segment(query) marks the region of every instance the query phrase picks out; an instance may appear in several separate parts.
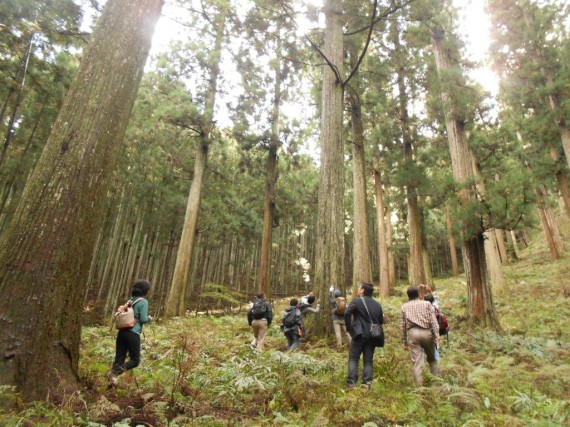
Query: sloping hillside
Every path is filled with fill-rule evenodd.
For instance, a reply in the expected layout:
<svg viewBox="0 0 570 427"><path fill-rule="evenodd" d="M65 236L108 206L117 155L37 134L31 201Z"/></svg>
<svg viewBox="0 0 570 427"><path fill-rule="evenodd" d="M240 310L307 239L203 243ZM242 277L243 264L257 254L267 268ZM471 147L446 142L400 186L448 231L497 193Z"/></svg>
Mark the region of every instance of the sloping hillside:
<svg viewBox="0 0 570 427"><path fill-rule="evenodd" d="M441 378L429 378L424 388L412 387L410 358L400 344L398 315L406 284L397 287L397 295L381 302L387 315L387 346L375 354L375 379L371 388L346 389L347 352L334 349L331 341L310 339L294 352L287 352L284 338L276 324L270 328L266 352L261 355L250 348L251 333L243 313L224 317L194 316L154 324L145 329L141 367L121 377L119 386L108 390L104 376L113 357L115 333L107 327L85 328L80 372L86 387L84 393L67 397L58 408L44 402L26 406L20 403L16 412L0 415L1 425L97 425L288 426L487 426L568 425L570 421L570 339L568 333L570 322L570 257L567 253L560 261L552 262L538 231L531 245L523 251L523 259L504 268L508 291L494 297L504 333L477 330L464 321L465 283L463 277L436 280L442 310L449 316L451 327L449 342L442 347ZM569 223L564 223L564 236L570 236ZM275 311L280 315L285 303L279 302ZM18 400L5 389L4 398Z"/></svg>

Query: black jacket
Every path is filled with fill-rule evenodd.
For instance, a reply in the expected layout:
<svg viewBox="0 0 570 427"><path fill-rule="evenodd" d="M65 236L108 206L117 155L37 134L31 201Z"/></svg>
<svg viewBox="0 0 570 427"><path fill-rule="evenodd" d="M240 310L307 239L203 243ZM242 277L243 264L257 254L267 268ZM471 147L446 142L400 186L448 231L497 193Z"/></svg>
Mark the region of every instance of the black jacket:
<svg viewBox="0 0 570 427"><path fill-rule="evenodd" d="M350 302L345 312L344 317L347 330L351 336L354 338L362 335L363 338L369 338L370 334L370 327L371 321L380 325L383 325L383 311L381 305L371 297L367 296L355 298ZM369 318L363 302L363 297L366 301L366 304L370 313L370 318Z"/></svg>

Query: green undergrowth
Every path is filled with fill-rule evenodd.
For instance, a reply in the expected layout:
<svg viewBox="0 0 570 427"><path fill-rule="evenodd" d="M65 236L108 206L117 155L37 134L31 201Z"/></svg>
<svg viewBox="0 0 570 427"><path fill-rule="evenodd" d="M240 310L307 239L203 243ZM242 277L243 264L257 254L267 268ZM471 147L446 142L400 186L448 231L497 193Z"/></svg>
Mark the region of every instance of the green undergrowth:
<svg viewBox="0 0 570 427"><path fill-rule="evenodd" d="M10 389L1 389L3 399L13 399L18 410L0 415L0 424L8 426L54 425L104 426L367 426L570 426L570 340L567 332L570 321L570 257L566 255L558 261L550 261L546 248L538 240L523 252L523 258L505 267L507 290L494 296L502 331L492 331L476 328L465 320L465 278L450 278L435 280L442 310L448 315L451 327L449 338L442 347L441 377L426 376L425 387L412 387L410 358L400 345L399 308L403 300L405 284L398 286L398 295L382 301L386 314L386 347L375 353L375 380L370 388L346 389L347 349L335 350L332 339L310 339L294 352L286 352L285 338L275 324L270 328L265 353L259 354L249 346L252 336L243 312L237 315L187 317L156 323L144 328L142 366L122 376L118 387L108 389L104 376L113 357L115 332L106 327L84 328L80 366L80 375L85 388L59 405L43 402L24 405ZM284 303L279 302L275 311L278 315L283 311Z"/></svg>

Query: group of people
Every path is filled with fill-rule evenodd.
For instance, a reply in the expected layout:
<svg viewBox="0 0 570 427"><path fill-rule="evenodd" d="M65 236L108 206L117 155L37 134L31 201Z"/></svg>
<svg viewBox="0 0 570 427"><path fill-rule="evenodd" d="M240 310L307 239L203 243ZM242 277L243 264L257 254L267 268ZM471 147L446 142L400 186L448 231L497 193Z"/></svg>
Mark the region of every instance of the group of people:
<svg viewBox="0 0 570 427"><path fill-rule="evenodd" d="M337 346L342 348L344 337L349 345L347 388L355 387L358 379L359 362L362 355L363 363L361 384L368 388L373 378L373 358L376 347L384 347L384 336L383 331L384 317L381 304L372 297L374 288L372 284L362 282L356 296L348 305L340 290L331 290L329 302ZM437 304L429 287L424 284L419 287L409 287L407 291L408 301L401 306L401 323L402 345L409 352L412 363L412 376L415 384L419 386L424 382L422 373L426 357L432 374L439 375L438 350L441 341L438 322L436 316ZM320 312L320 304L318 300L316 309L312 307L315 298L312 292L299 300L293 298L281 317L281 328L287 339L288 350L295 350L299 345L300 339L305 336L304 318L308 312ZM254 339L250 345L263 352L266 331L273 318L271 304L264 299L264 294L260 292L247 314L248 321L254 332ZM264 310L258 310L263 304Z"/></svg>
<svg viewBox="0 0 570 427"><path fill-rule="evenodd" d="M320 312L320 300L317 300L316 308L311 307L316 299L312 292L307 295L302 297L300 302L295 298L291 299L288 307L286 308L281 320L281 328L287 340L289 350L293 350L299 346L300 339L305 337L306 331L304 323L304 319L308 313L316 313ZM265 293L258 293L256 301L252 305L247 314L248 324L253 328L254 338L250 345L261 352L264 348L265 337L268 329L273 319L273 314L270 302L265 300Z"/></svg>
<svg viewBox="0 0 570 427"><path fill-rule="evenodd" d="M361 355L363 360L362 385L368 388L373 379L373 359L375 348L384 346L384 336L382 327L384 320L382 306L372 296L374 288L371 283L362 282L355 297L348 305L340 290L331 291L329 302L337 346L342 348L344 336L349 346L347 387L355 387L359 377L358 372L359 362ZM403 347L409 352L412 363L412 374L415 385L422 385L423 381L422 373L426 358L433 375L439 375L439 361L438 347L441 342L439 325L436 317L437 303L428 287L409 287L407 291L408 301L401 306L401 330ZM151 318L148 314L148 301L144 298L152 287L147 280L139 280L133 285L131 298L126 305L133 311L136 320L134 326L119 330L116 339L116 349L113 365L106 375L110 385L116 385L121 374L140 365L141 335L143 324L150 322ZM291 299L281 318L281 328L287 340L288 349L293 350L298 347L301 339L306 333L304 322L305 316L309 313L319 313L321 308L319 299L314 309L315 295L311 292L299 301L295 298ZM253 328L254 338L250 345L262 353L267 331L273 320L272 304L266 300L264 293L259 293L247 313L248 324Z"/></svg>

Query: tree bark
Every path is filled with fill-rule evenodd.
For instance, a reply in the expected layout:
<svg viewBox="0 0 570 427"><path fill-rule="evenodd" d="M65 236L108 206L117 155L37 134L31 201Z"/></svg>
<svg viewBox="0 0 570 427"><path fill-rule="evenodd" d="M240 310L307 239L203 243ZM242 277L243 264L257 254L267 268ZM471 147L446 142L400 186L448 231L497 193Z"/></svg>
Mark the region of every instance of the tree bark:
<svg viewBox="0 0 570 427"><path fill-rule="evenodd" d="M380 294L381 297L388 297L390 294L390 279L389 256L387 238L386 221L382 183L380 167L380 163L379 154L374 154L374 182L378 228L378 242L379 246L378 250L380 271L380 280L379 278Z"/></svg>
<svg viewBox="0 0 570 427"><path fill-rule="evenodd" d="M448 242L451 260L452 266L452 272L453 276L459 276L459 265L457 255L456 244L450 215L448 206L446 206L446 225L448 236Z"/></svg>
<svg viewBox="0 0 570 427"><path fill-rule="evenodd" d="M0 383L15 385L26 399L38 399L58 395L77 386L77 374L81 325L82 304L95 242L104 216L104 200L144 69L151 43L152 34L163 4L162 0L111 0L107 4L94 32L91 44L86 51L37 165L27 184L15 214L0 243L0 350L1 356Z"/></svg>
<svg viewBox="0 0 570 427"><path fill-rule="evenodd" d="M273 71L275 80L273 107L271 117L271 139L267 155L266 170L266 177L264 197L264 212L260 267L259 278L259 292L265 293L268 298L272 296L271 275L272 235L274 224L275 202L275 188L278 177L278 150L280 146L279 133L280 108L281 98L281 82L282 78L281 65L282 60L281 53L281 26L279 22L277 25L277 36L276 59Z"/></svg>
<svg viewBox="0 0 570 427"><path fill-rule="evenodd" d="M462 251L466 274L468 297L468 315L472 321L485 327L500 328L493 301L492 294L486 275L486 265L483 238L483 230L474 230L467 227L467 222L477 222L470 218L466 218L462 225ZM455 106L452 90L444 89L440 95L443 103L450 150L453 176L461 186L473 179L473 172L468 148L464 133L462 116ZM451 69L447 52L444 45L444 38L445 30L439 26L433 26L432 31L432 44L437 68L440 79L444 80ZM458 195L460 203L469 204L474 198L473 190L468 188L462 188Z"/></svg>
<svg viewBox="0 0 570 427"><path fill-rule="evenodd" d="M317 295L321 300L326 301L330 286L345 288L344 253L344 149L342 137L343 87L329 64L323 66L321 134L321 152L318 197L318 211L316 245L315 273L314 278ZM325 23L325 32L324 53L340 77L343 64L343 39L342 4L340 0L326 0L324 5ZM327 316L317 316L316 329L324 335L332 330L332 325Z"/></svg>
<svg viewBox="0 0 570 427"><path fill-rule="evenodd" d="M508 235L513 248L514 258L519 259L520 259L520 252L518 246L515 232L512 230L508 232Z"/></svg>
<svg viewBox="0 0 570 427"><path fill-rule="evenodd" d="M388 248L389 286L391 287L396 285L396 279L395 264L394 257L392 249L393 237L393 229L391 219L391 208L388 202L385 206L386 215L385 213L386 223L386 240Z"/></svg>
<svg viewBox="0 0 570 427"><path fill-rule="evenodd" d="M357 71L352 80L353 84L348 93L348 99L350 106L353 141L352 147L353 197L354 243L353 275L352 286L353 294L356 294L361 282L372 283L372 276L369 249L367 203L366 184L364 134L360 96L359 76ZM358 51L355 44L350 44L350 66L355 69L358 59Z"/></svg>

